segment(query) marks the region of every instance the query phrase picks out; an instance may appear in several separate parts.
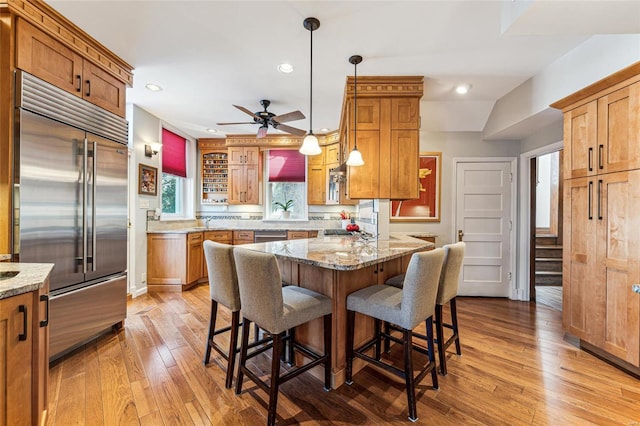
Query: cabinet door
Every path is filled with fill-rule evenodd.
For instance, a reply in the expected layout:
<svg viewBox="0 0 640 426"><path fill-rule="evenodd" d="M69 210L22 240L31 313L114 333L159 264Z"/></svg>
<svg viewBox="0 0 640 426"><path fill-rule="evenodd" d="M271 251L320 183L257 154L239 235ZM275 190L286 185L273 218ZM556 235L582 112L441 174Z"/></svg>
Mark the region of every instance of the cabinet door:
<svg viewBox="0 0 640 426"><path fill-rule="evenodd" d="M356 120L358 133L361 130L380 130L380 99L376 98L369 98L367 99L357 99L357 115ZM354 121L352 116L350 122Z"/></svg>
<svg viewBox="0 0 640 426"><path fill-rule="evenodd" d="M326 147L325 160L325 164L340 163L341 161L340 151L341 151L340 147L340 143L333 143L335 144L327 145Z"/></svg>
<svg viewBox="0 0 640 426"><path fill-rule="evenodd" d="M149 286L156 285L176 285L186 283L186 249L187 243L185 234L151 234L147 236L147 280Z"/></svg>
<svg viewBox="0 0 640 426"><path fill-rule="evenodd" d="M245 147L244 150L244 164L251 165L259 165L259 161L260 157L259 148L257 147Z"/></svg>
<svg viewBox="0 0 640 426"><path fill-rule="evenodd" d="M640 282L640 214L640 169L629 172L622 172L598 176L597 185L596 219L598 224L597 233L597 274L589 278L603 288L598 290L598 297L602 297L602 303L606 304L606 317L595 317L590 320L604 325L604 339L602 348L613 355L636 366L640 366L640 297L632 292L632 284Z"/></svg>
<svg viewBox="0 0 640 426"><path fill-rule="evenodd" d="M243 203L245 188L246 180L244 170L245 172L244 166L232 164L230 163L228 170L229 182L229 204L239 204ZM230 156L231 158L231 151Z"/></svg>
<svg viewBox="0 0 640 426"><path fill-rule="evenodd" d="M596 160L598 173L606 173L629 170L640 168L640 82L639 82L609 94L598 99L598 142Z"/></svg>
<svg viewBox="0 0 640 426"><path fill-rule="evenodd" d="M349 167L347 183L348 187L348 197L354 199L362 199L379 198L379 189L381 178L379 165L380 159L380 152L379 131L375 130L368 130L364 131L358 130L357 135L357 146L361 153L364 159L366 165L359 167Z"/></svg>
<svg viewBox="0 0 640 426"><path fill-rule="evenodd" d="M78 96L82 96L82 86L83 58L72 50L29 23L19 18L17 18L17 67L54 85Z"/></svg>
<svg viewBox="0 0 640 426"><path fill-rule="evenodd" d="M49 312L49 280L47 280L41 289L33 292L33 304L38 307L33 317L34 319L32 326L34 339L32 354L33 352L33 418L37 420L37 424L43 425L48 404L49 353L49 328L48 324Z"/></svg>
<svg viewBox="0 0 640 426"><path fill-rule="evenodd" d="M188 237L187 266L187 275L186 284L190 284L198 280L204 276L203 269L203 249L202 245L203 239L203 233L199 232L200 233L190 233Z"/></svg>
<svg viewBox="0 0 640 426"><path fill-rule="evenodd" d="M391 175L390 198L403 200L419 198L419 148L418 133L414 130L391 130L391 140L390 171Z"/></svg>
<svg viewBox="0 0 640 426"><path fill-rule="evenodd" d="M287 231L287 239L290 240L301 239L305 239L309 238L308 231Z"/></svg>
<svg viewBox="0 0 640 426"><path fill-rule="evenodd" d="M246 165L245 168L245 178L246 184L245 188L244 203L249 204L259 204L260 197L259 190L259 165Z"/></svg>
<svg viewBox="0 0 640 426"><path fill-rule="evenodd" d="M564 183L564 202L563 271L563 322L564 328L574 335L592 344L599 345L602 339L602 331L604 316L604 296L603 285L594 279L594 270L596 259L596 213L595 184L594 179L588 178L567 180Z"/></svg>
<svg viewBox="0 0 640 426"><path fill-rule="evenodd" d="M0 408L0 424L7 425L30 425L35 423L32 419L32 355L33 335L32 331L33 311L33 293L27 293L0 300ZM25 340L19 340L20 335L24 336Z"/></svg>
<svg viewBox="0 0 640 426"><path fill-rule="evenodd" d="M567 179L583 177L595 174L597 169L596 162L595 153L597 133L597 101L594 101L569 111L564 114L564 177Z"/></svg>
<svg viewBox="0 0 640 426"><path fill-rule="evenodd" d="M307 197L307 201L309 205L324 205L326 198L326 187L327 183L325 169L324 165L310 165L307 170L307 188L308 192Z"/></svg>
<svg viewBox="0 0 640 426"><path fill-rule="evenodd" d="M229 164L238 165L245 164L245 152L243 147L229 147L228 150L228 158Z"/></svg>
<svg viewBox="0 0 640 426"><path fill-rule="evenodd" d="M122 117L125 117L125 99L126 89L125 84L110 74L85 59L83 62L83 98L88 101L96 105Z"/></svg>
<svg viewBox="0 0 640 426"><path fill-rule="evenodd" d="M419 98L393 98L391 101L391 129L420 129L419 101Z"/></svg>
<svg viewBox="0 0 640 426"><path fill-rule="evenodd" d="M307 165L310 166L321 166L325 164L325 161L326 147L324 146L321 147L322 152L320 154L307 157Z"/></svg>

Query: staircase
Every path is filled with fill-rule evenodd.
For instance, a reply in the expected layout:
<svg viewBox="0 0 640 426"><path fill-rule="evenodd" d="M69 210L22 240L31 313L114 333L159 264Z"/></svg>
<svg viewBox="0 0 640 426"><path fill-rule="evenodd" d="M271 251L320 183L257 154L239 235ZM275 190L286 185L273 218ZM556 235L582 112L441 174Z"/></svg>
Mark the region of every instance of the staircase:
<svg viewBox="0 0 640 426"><path fill-rule="evenodd" d="M549 236L536 236L535 261L535 286L562 286L562 246L558 244L557 237Z"/></svg>

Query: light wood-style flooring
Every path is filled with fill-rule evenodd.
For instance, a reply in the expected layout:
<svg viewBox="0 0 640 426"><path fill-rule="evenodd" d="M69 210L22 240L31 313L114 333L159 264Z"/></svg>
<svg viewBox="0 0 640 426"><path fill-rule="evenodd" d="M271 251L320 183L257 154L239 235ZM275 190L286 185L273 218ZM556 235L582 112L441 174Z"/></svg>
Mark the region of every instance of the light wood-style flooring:
<svg viewBox="0 0 640 426"><path fill-rule="evenodd" d="M560 312L541 305L502 299L458 298L458 311L463 356L448 353L448 376L440 377L440 390L432 390L428 376L418 387L418 424L448 425L640 425L640 380L626 374L585 352L563 339ZM266 394L250 382L245 382L243 394L236 396L232 389L224 389L224 362L212 352L213 363L205 367L202 363L210 306L208 286L199 286L181 294L169 293L145 295L130 302L124 330L106 335L51 365L49 388L49 425L258 425L266 423ZM408 423L404 382L367 367L354 376L354 384L325 393L322 389L322 382L305 373L281 386L277 424L371 425ZM267 371L270 363L268 352L256 358L253 367ZM400 358L394 349L391 355Z"/></svg>

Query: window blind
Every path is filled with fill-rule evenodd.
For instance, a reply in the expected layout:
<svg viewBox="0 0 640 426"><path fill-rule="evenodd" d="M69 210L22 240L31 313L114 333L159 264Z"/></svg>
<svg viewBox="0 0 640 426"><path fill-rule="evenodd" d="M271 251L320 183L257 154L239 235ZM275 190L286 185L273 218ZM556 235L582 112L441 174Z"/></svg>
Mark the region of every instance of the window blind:
<svg viewBox="0 0 640 426"><path fill-rule="evenodd" d="M269 150L268 162L269 178L268 182L305 182L306 171L305 156L297 150Z"/></svg>
<svg viewBox="0 0 640 426"><path fill-rule="evenodd" d="M186 139L166 129L162 129L162 172L185 178L187 177L186 170Z"/></svg>

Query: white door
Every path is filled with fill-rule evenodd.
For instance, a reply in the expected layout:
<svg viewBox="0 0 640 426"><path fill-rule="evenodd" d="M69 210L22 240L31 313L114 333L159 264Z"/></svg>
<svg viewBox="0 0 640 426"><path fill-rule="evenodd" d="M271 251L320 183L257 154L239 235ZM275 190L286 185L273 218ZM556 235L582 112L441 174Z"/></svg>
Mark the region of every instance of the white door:
<svg viewBox="0 0 640 426"><path fill-rule="evenodd" d="M511 263L512 201L513 174L511 162L507 161L497 162L460 162L456 164L456 211L455 228L459 238L466 242L466 249L458 295L472 296L508 297L510 293Z"/></svg>

